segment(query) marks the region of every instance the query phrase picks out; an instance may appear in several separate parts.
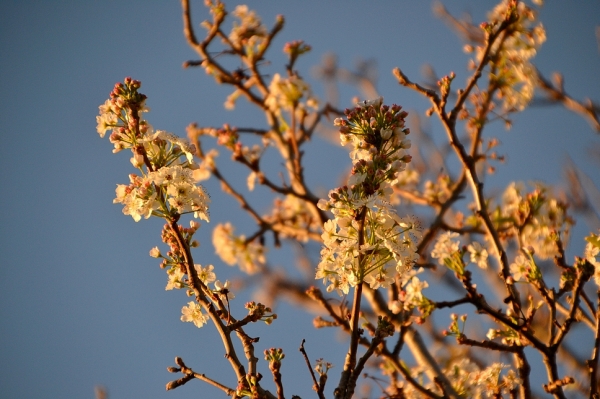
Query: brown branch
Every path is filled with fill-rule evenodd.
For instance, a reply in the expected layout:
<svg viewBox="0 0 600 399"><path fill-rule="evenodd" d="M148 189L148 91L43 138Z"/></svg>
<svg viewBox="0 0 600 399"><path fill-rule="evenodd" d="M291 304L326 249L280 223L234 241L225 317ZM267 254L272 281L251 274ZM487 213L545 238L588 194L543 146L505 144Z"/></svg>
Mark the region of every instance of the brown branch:
<svg viewBox="0 0 600 399"><path fill-rule="evenodd" d="M456 339L459 344L488 349L497 351L513 353L517 353L523 350L523 346L512 346L501 344L491 341L478 341L467 338L463 333Z"/></svg>
<svg viewBox="0 0 600 399"><path fill-rule="evenodd" d="M358 361L353 371L349 380L348 387L348 392L346 396L346 399L352 398L354 390L355 390L358 378L360 374L364 368L368 360L376 351L378 347L384 340L376 335L371 341L371 343L362 357Z"/></svg>
<svg viewBox="0 0 600 399"><path fill-rule="evenodd" d="M189 0L181 0L183 15L184 35L190 46L200 55L203 60L203 66L212 68L216 73L215 78L218 83L227 83L232 85L238 89L250 102L259 106L260 108L265 109L264 100L259 97L250 90L250 87L256 83L260 83L257 85L263 92L266 96L266 86L259 84L263 81L256 69L256 59L250 66L253 71L254 75L249 81L244 82L234 76L216 61L214 57L207 51L208 46L216 36L220 36L228 43L235 53L240 55L242 59L246 59L240 49L235 48L232 43L228 41L227 36L220 31L220 27L226 16L225 12L216 13L213 22L210 27L206 37L201 43L198 42L192 27L191 16L189 4Z"/></svg>
<svg viewBox="0 0 600 399"><path fill-rule="evenodd" d="M600 105L596 104L588 99L586 104L585 104L574 99L565 92L562 86L562 76L557 74L557 80L560 84L556 86L542 75L540 71L536 69L537 86L543 90L551 101L562 103L563 106L573 112L581 115L586 118L592 127L598 132L600 132Z"/></svg>
<svg viewBox="0 0 600 399"><path fill-rule="evenodd" d="M459 396L453 388L451 383L444 374L439 365L432 356L417 330L411 326L406 327L401 319L396 315L392 314L389 310L380 292L366 287L365 292L365 296L371 306L377 314L388 317L397 328L404 330L403 339L418 363L426 370L430 379L437 382L443 390L445 396L449 398L458 398Z"/></svg>
<svg viewBox="0 0 600 399"><path fill-rule="evenodd" d="M168 370L169 372L174 373L180 372L184 374L184 377L170 382L166 384L166 391L171 390L183 385L193 379L198 379L203 381L225 392L227 396L234 396L236 392L235 389L230 388L218 382L207 377L203 374L195 372L190 368L186 366L182 359L176 356L175 363L180 367L169 367Z"/></svg>
<svg viewBox="0 0 600 399"><path fill-rule="evenodd" d="M423 395L431 399L445 399L449 396L440 396L428 389L422 386L416 379L412 377L408 371L402 364L397 357L392 355L388 350L384 348L381 353L383 357L390 361L396 371L400 373L408 383L409 383L418 391Z"/></svg>
<svg viewBox="0 0 600 399"><path fill-rule="evenodd" d="M550 343L552 348L556 349L561 343L568 333L573 322L577 321L577 311L580 310L579 303L580 305L580 295L583 289L584 284L586 278L589 278L589 276L586 277L586 273L579 269L577 277L573 291L573 296L571 308L567 318L558 330L557 336L554 341Z"/></svg>
<svg viewBox="0 0 600 399"><path fill-rule="evenodd" d="M239 381L245 377L246 372L244 367L238 358L228 328L223 322L213 304L206 296L210 291L199 278L195 269L193 259L189 247L183 238L175 220L168 221L172 233L176 239L184 257L184 264L188 278L188 283L195 295L197 301L208 313L220 336L226 352L226 357L229 361Z"/></svg>

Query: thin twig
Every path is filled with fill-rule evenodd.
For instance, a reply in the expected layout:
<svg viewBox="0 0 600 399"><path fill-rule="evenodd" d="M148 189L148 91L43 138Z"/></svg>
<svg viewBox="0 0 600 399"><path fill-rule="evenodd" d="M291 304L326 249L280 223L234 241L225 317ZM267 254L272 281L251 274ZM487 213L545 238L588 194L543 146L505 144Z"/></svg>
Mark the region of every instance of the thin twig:
<svg viewBox="0 0 600 399"><path fill-rule="evenodd" d="M307 354L304 347L305 339L302 339L301 346L300 344L299 350L302 354L304 358L312 378L313 382L313 388L317 393L319 397L319 399L325 399L325 397L323 393L323 389L317 381L312 367Z"/></svg>
<svg viewBox="0 0 600 399"><path fill-rule="evenodd" d="M598 378L598 367L600 347L600 288L597 292L597 303L596 307L597 311L596 316L596 324L594 346L591 357L587 364L589 372L590 386L590 390L589 399L597 399L600 395L600 390Z"/></svg>

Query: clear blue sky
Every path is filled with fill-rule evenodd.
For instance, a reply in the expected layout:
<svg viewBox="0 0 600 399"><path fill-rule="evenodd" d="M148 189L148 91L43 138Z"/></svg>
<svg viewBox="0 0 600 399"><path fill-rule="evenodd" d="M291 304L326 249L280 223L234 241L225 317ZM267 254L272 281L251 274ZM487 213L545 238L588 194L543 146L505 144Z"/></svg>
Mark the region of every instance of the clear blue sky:
<svg viewBox="0 0 600 399"><path fill-rule="evenodd" d="M97 110L115 83L128 76L141 80L151 111L147 116L154 126L183 136L189 122L218 126L225 122L259 126L265 122L259 114L226 112L221 106L230 90L217 87L200 69L182 70L181 63L196 58L183 39L179 2L155 1L10 1L0 3L0 178L2 195L0 199L0 390L2 398L92 398L94 385L106 385L111 399L225 397L198 381L168 393L163 388L173 376L165 371L177 354L197 370L230 383L232 379L212 328L199 329L179 321L180 309L187 299L182 292L165 292L166 276L147 255L150 248L160 244L160 221L135 222L121 214L121 207L112 203L116 183L124 183L132 171L127 154L112 155L108 141L99 139L94 127ZM287 2L248 2L270 27L276 14L285 14L287 23L268 56L273 60L270 72L283 72L281 49L285 41L304 39L314 50L297 65L319 96L324 90L308 73L327 51L336 53L342 66L351 67L357 58L376 58L379 72L378 90L387 100L422 114L428 103L396 84L389 71L397 65L414 80L420 80L420 66L430 62L441 75L454 70L460 83L467 77L461 41L433 16L428 1L398 2L291 1ZM491 184L502 188L509 179L561 182L561 168L568 154L600 187L599 163L587 150L600 145L600 137L582 118L558 107L545 107L515 118L515 128L507 134L500 125L491 131L499 137L510 160ZM549 37L535 61L546 75L556 70L564 72L567 91L578 99L590 96L600 102L600 57L594 31L600 23L600 8L597 1L549 2L540 13ZM335 380L341 367L342 357L333 347L338 338L331 331L314 333L309 317L281 303L276 310L282 317L271 327L248 328L249 334L262 336L257 353L270 346L280 346L288 353L282 369L288 393L311 397L309 378L297 349L302 338L306 338L310 358L325 357L336 364ZM195 255L197 263L214 263L222 278L233 278L237 273L216 259L206 227ZM348 156L325 141L316 138L313 149L321 154L335 153L339 164L329 166L321 156L309 171L344 170ZM236 211L213 184L206 184L213 198L212 223L228 220ZM472 13L475 21L481 21L493 1L452 1L450 9L456 16L464 11ZM578 253L583 247L581 238L590 228L580 221L573 246ZM199 0L193 4L196 24L208 17ZM337 175L314 177L316 183L334 186ZM350 106L351 89L342 92L342 106ZM443 136L438 124L430 123L434 135ZM262 362L262 373L270 380L266 365ZM240 294L240 303L252 293Z"/></svg>

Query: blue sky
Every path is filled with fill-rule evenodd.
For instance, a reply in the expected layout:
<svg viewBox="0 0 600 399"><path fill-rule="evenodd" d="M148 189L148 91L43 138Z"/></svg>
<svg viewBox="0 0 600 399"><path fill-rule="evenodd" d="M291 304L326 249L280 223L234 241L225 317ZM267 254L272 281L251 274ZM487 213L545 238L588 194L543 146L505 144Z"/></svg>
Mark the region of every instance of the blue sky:
<svg viewBox="0 0 600 399"><path fill-rule="evenodd" d="M3 194L0 200L0 249L3 256L0 274L0 390L3 398L92 398L94 385L106 385L111 398L188 398L224 396L198 381L168 393L163 388L172 377L166 371L177 354L191 366L230 383L232 377L210 327L200 330L179 321L180 309L188 299L180 292L164 292L166 280L156 261L147 256L149 248L160 244L160 220L136 222L122 215L120 206L112 204L115 184L127 182L127 174L132 172L128 155L113 155L108 140L100 140L95 130L95 115L115 83L127 76L140 80L152 111L146 115L154 127L183 135L189 122L217 126L226 123L261 126L265 120L241 103L237 112L224 111L222 104L230 90L218 86L200 69L181 69L182 62L196 58L183 39L180 7L176 1L3 1L0 5L0 135L0 179ZM320 96L324 88L309 73L327 52L337 53L340 66L351 68L357 59L376 59L379 78L376 86L387 101L401 104L410 112L423 113L428 104L417 95L397 85L390 72L397 65L413 80L419 80L422 64L431 63L440 75L455 70L458 82L465 81L467 56L461 52L462 42L432 15L430 2L316 2L253 2L248 3L270 27L278 13L286 16L286 25L271 50L269 73L284 72L281 49L286 41L303 39L314 49L296 65ZM563 165L568 156L600 187L598 152L600 136L580 117L558 107L540 107L515 117L515 127L507 133L501 125L489 130L500 139L509 161L489 183L491 187L504 187L509 180L541 180L552 184L561 182ZM576 98L590 97L600 102L600 53L594 30L600 23L600 9L596 0L547 4L540 13L549 38L534 62L546 76L555 70L564 72L567 91ZM287 354L282 370L289 395L311 396L309 377L296 349L305 337L310 358L324 357L342 367L337 336L331 332L313 332L310 317L281 302L276 309L281 318L272 326L249 329L249 334L262 336L257 353L270 346L283 347ZM336 185L338 175L322 171L344 171L347 154L318 137L311 144L314 162L308 167L309 179L326 190ZM239 217L236 206L211 182L206 185L213 198L212 223ZM205 227L195 261L214 264L225 279L240 275L216 259L210 240L210 229ZM468 11L480 22L494 1L453 1L450 9L456 16ZM580 252L590 227L581 221L575 231L572 255ZM208 16L200 1L192 4L196 25ZM341 93L341 107L349 106L355 92L346 87ZM430 121L433 137L444 137L438 123ZM275 255L274 261L284 263L285 257ZM253 292L240 294L240 302ZM264 362L262 373L270 379ZM595 160L589 150L596 148Z"/></svg>

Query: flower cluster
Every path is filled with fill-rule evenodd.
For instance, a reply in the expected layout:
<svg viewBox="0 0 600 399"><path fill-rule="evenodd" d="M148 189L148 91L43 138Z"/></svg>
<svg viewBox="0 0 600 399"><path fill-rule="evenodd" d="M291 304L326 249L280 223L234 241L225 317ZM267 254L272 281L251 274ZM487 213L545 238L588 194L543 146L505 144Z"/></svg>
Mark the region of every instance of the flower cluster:
<svg viewBox="0 0 600 399"><path fill-rule="evenodd" d="M198 168L193 162L194 147L185 140L174 135L163 131L154 132L151 126L141 118L141 113L146 110L145 105L146 96L138 92L142 83L127 77L123 83L117 83L106 102L99 107L100 114L97 118L97 130L102 138L107 131L111 131L110 141L114 146L114 152L130 149L133 154L130 162L140 171L141 175L130 174L130 185L117 185L115 202L123 204L123 213L138 221L143 217L148 218L152 215L168 219L187 213L194 213L195 217L208 221L208 205L210 201L203 188L195 184L192 170ZM181 157L185 157L185 161L181 161Z"/></svg>
<svg viewBox="0 0 600 399"><path fill-rule="evenodd" d="M531 247L536 256L542 260L551 258L559 254L557 243L559 239L566 245L570 234L570 229L574 222L567 212L567 204L549 196L548 191L543 185L538 184L535 190L529 193L525 193L525 186L521 183L511 183L503 195L501 207L496 212L494 217L500 224L500 228L508 228L515 226L520 233L518 239L522 248Z"/></svg>
<svg viewBox="0 0 600 399"><path fill-rule="evenodd" d="M217 255L226 263L231 266L237 264L241 270L249 274L252 274L260 270L266 262L265 255L266 250L264 246L254 241L247 242L244 235L238 236L234 236L234 227L229 223L217 225L213 231L213 244L216 250Z"/></svg>
<svg viewBox="0 0 600 399"><path fill-rule="evenodd" d="M156 171L149 172L144 176L130 175L130 185L117 185L115 203L124 204L123 213L131 216L135 221L139 221L142 216L146 219L153 215L163 218L167 218L182 214L191 213L197 218L209 221L208 210L208 204L210 200L202 187L195 184L192 175L192 170L178 165L163 167Z"/></svg>
<svg viewBox="0 0 600 399"><path fill-rule="evenodd" d="M193 159L196 150L188 141L165 131L154 131L151 125L140 117L142 113L148 111L145 106L146 96L138 92L142 83L127 77L123 83L117 83L106 102L99 107L100 114L97 118L97 130L102 138L110 130L110 141L114 147L113 152L119 152L125 149L130 149L133 155L131 159L132 165L139 170L139 174L129 174L129 185L121 184L117 185L115 203L123 203L123 213L132 217L136 222L143 218L154 216L168 220L162 232L162 241L169 246L169 250L165 255L156 247L150 251L150 257L161 258L161 267L166 269L168 280L165 290L188 289L188 295L193 295L188 267L193 267L192 271L205 286L215 281L215 289L211 291L218 297L224 294L227 299L232 299L233 295L228 291L228 281L223 286L216 278L213 266L189 265L188 253L190 248L199 246L193 237L200 225L197 221L191 220L189 229L175 223L184 214L193 213L196 218L209 221L208 210L209 198L203 188L195 183L203 176L200 172L194 179L194 172L199 170ZM182 310L181 321L192 322L198 327L202 327L209 320L198 303L190 302Z"/></svg>
<svg viewBox="0 0 600 399"><path fill-rule="evenodd" d="M267 28L263 25L259 16L253 10L249 10L247 5L238 5L232 13L232 15L238 18L239 22L234 22L233 27L229 35L229 40L236 49L244 49L245 53L250 57L254 54L259 51L268 35Z"/></svg>
<svg viewBox="0 0 600 399"><path fill-rule="evenodd" d="M468 398L499 397L504 394L508 394L519 386L521 382L514 370L510 369L507 365L500 363L493 363L489 366L483 369L474 363L463 357L458 360L454 360L444 371L444 373L451 383L453 387L460 397ZM406 398L422 398L422 393L417 390L412 385L408 385L402 390Z"/></svg>
<svg viewBox="0 0 600 399"><path fill-rule="evenodd" d="M354 165L347 185L330 191L328 201L320 200L318 205L320 209L333 212L334 218L324 224L322 237L324 246L321 252L321 260L317 268L316 279L323 279L329 293L335 289L340 294L347 294L350 287L366 282L374 289L389 286L395 279L397 274L401 275L408 271L416 259L416 241L420 236L419 222L413 217L400 217L386 200L405 165L412 158L404 151L411 146L406 136L410 132L404 125L405 112L397 105L388 106L382 104L383 98L372 101L360 103L354 110L346 110L346 119L337 118L335 124L340 127L341 142L351 146L350 156Z"/></svg>
<svg viewBox="0 0 600 399"><path fill-rule="evenodd" d="M488 15L488 21L482 24L483 30L488 34L504 21L511 21L510 29L505 31L502 40L496 40L490 52L489 64L492 69L490 77L500 90L499 94L503 101L503 109L508 110L523 110L533 97L537 76L536 68L531 64L530 59L534 57L538 49L546 40L545 30L541 23L537 22L537 13L522 1L504 0ZM475 48L475 61L480 62L485 53L487 43L483 43ZM467 46L468 52L473 50L472 46Z"/></svg>
<svg viewBox="0 0 600 399"><path fill-rule="evenodd" d="M465 247L460 248L459 234L455 232L445 232L440 235L437 240L431 253L432 257L437 259L440 264L447 267L460 275L464 274L465 264L463 257L464 254L469 253L470 262L475 264L482 269L487 269L488 265L488 250L478 242L473 242Z"/></svg>
<svg viewBox="0 0 600 399"><path fill-rule="evenodd" d="M310 87L303 79L296 75L285 78L275 73L269 86L269 94L265 100L265 104L274 114L280 114L282 109L289 112L299 107L303 109L307 107L316 108L318 103L316 99L312 94ZM304 99L304 104L300 101Z"/></svg>
<svg viewBox="0 0 600 399"><path fill-rule="evenodd" d="M418 310L422 314L414 319L419 324L423 322L425 318L431 314L435 307L435 304L423 294L423 290L429 287L428 281L422 281L416 276L423 271L423 267L417 270L413 269L403 274L400 280L400 285L402 289L399 293L399 297L397 301L393 301L389 304L389 308L395 315L404 312L408 315L412 315L414 309Z"/></svg>
<svg viewBox="0 0 600 399"><path fill-rule="evenodd" d="M281 238L291 238L301 242L307 242L310 234L318 235L321 226L308 207L306 202L293 195L287 195L282 199L277 197L274 201L272 215L265 215L265 221L276 224L282 225L282 229L280 234Z"/></svg>

